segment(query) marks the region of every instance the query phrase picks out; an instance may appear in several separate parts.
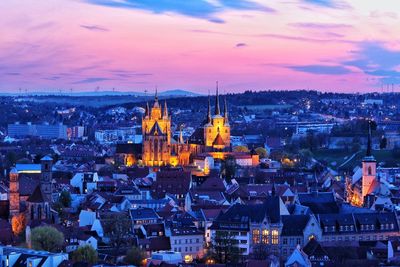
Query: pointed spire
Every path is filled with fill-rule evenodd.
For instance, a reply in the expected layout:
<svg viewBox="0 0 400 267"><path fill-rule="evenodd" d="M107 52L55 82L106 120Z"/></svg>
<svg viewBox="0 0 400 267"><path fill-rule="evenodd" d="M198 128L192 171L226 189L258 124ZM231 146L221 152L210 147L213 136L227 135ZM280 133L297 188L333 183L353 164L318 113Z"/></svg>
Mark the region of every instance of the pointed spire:
<svg viewBox="0 0 400 267"><path fill-rule="evenodd" d="M208 96L208 103L207 118L207 123L211 123L211 108L210 93Z"/></svg>
<svg viewBox="0 0 400 267"><path fill-rule="evenodd" d="M216 96L215 111L215 115L220 115L220 110L219 101L218 86L218 80L216 83Z"/></svg>
<svg viewBox="0 0 400 267"><path fill-rule="evenodd" d="M371 151L372 152L371 131L371 120L369 120L368 123L368 137L367 150L366 155L367 157L371 157L372 155Z"/></svg>
<svg viewBox="0 0 400 267"><path fill-rule="evenodd" d="M168 119L168 111L166 99L164 103L163 117L164 119Z"/></svg>
<svg viewBox="0 0 400 267"><path fill-rule="evenodd" d="M275 183L274 181L272 187L271 192L271 196L274 196L272 197L276 196L276 190Z"/></svg>
<svg viewBox="0 0 400 267"><path fill-rule="evenodd" d="M184 142L182 128L183 128L181 124L180 128L179 141L179 143L183 144Z"/></svg>
<svg viewBox="0 0 400 267"><path fill-rule="evenodd" d="M150 103L146 102L145 115L146 117L150 116L150 111L149 104Z"/></svg>
<svg viewBox="0 0 400 267"><path fill-rule="evenodd" d="M158 89L156 85L155 92L155 101L153 107L155 107L159 108L160 106L158 100Z"/></svg>
<svg viewBox="0 0 400 267"><path fill-rule="evenodd" d="M225 95L224 102L224 122L226 125L229 121L228 120L228 113L227 104L226 97Z"/></svg>

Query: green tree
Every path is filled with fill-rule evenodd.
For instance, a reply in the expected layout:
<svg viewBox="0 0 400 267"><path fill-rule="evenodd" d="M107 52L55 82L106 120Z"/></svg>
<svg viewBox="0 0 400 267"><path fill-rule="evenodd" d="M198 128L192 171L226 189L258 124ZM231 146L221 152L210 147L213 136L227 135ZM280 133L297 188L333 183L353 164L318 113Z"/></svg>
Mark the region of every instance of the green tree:
<svg viewBox="0 0 400 267"><path fill-rule="evenodd" d="M127 251L127 253L124 259L124 260L127 264L131 264L137 266L138 266L142 265L143 261L146 257L146 253L142 250L135 246L133 247Z"/></svg>
<svg viewBox="0 0 400 267"><path fill-rule="evenodd" d="M128 214L121 212L122 213L114 212L108 212L101 215L103 224L104 234L109 240L110 245L114 248L115 254L119 254L120 248L124 245L130 245L132 240L131 235L132 231L131 228L132 224Z"/></svg>
<svg viewBox="0 0 400 267"><path fill-rule="evenodd" d="M248 150L247 146L237 146L233 148L233 151L236 152L249 152L249 148Z"/></svg>
<svg viewBox="0 0 400 267"><path fill-rule="evenodd" d="M97 263L98 257L97 251L91 246L90 245L86 245L81 247L80 247L72 253L72 260L76 262L82 262L90 264L94 264Z"/></svg>
<svg viewBox="0 0 400 267"><path fill-rule="evenodd" d="M64 190L64 191L61 192L59 199L60 203L65 207L70 207L71 203L71 196L69 192Z"/></svg>
<svg viewBox="0 0 400 267"><path fill-rule="evenodd" d="M210 245L210 249L212 257L216 259L217 262L226 264L227 263L237 263L239 259L239 255L238 240L236 240L235 236L232 232L228 231L217 231Z"/></svg>
<svg viewBox="0 0 400 267"><path fill-rule="evenodd" d="M258 154L260 158L266 158L268 155L267 150L265 148L261 147L257 147L255 150L257 154Z"/></svg>
<svg viewBox="0 0 400 267"><path fill-rule="evenodd" d="M32 244L32 248L36 250L43 250L51 252L57 252L61 251L64 243L64 237L63 233L59 231L55 228L50 226L43 226L41 227L37 227L32 230L31 236Z"/></svg>

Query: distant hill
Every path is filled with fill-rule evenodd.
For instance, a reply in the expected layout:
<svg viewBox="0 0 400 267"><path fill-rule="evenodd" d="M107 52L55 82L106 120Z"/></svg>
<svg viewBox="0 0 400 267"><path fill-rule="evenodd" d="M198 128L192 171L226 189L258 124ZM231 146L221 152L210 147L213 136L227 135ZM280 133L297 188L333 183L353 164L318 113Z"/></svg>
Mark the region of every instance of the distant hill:
<svg viewBox="0 0 400 267"><path fill-rule="evenodd" d="M150 96L154 93L133 92L111 91L101 91L95 92L97 91L77 92L60 92L62 93L56 92L48 92L42 91L44 92L30 92L25 94L9 93L0 93L0 96L44 96L92 96L123 96L127 95L140 96ZM201 94L195 93L188 91L180 89L173 89L175 90L170 90L159 92L159 96L166 97L166 98L171 97L179 97L186 96L190 97L201 96Z"/></svg>

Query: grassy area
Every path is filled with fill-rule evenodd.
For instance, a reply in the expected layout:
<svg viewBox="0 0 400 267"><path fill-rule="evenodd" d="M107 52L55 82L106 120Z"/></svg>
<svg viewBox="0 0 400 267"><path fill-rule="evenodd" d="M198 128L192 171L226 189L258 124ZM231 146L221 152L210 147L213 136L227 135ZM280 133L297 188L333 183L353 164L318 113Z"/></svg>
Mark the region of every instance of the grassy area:
<svg viewBox="0 0 400 267"><path fill-rule="evenodd" d="M242 105L237 107L242 108L246 108L249 110L257 111L268 110L285 109L291 108L293 106L288 104L283 104L281 105Z"/></svg>
<svg viewBox="0 0 400 267"><path fill-rule="evenodd" d="M358 165L361 165L362 160L366 153L366 151L362 150L356 153L353 153L345 150L333 149L325 149L323 150L319 150L314 152L314 158L320 161L326 161L331 168L336 169L340 166L344 169L351 169ZM392 155L392 151L388 150L374 150L372 153L375 158L379 164L383 164L386 166L397 166L397 164L400 164L400 159L395 159ZM355 154L353 158L351 158L353 154Z"/></svg>

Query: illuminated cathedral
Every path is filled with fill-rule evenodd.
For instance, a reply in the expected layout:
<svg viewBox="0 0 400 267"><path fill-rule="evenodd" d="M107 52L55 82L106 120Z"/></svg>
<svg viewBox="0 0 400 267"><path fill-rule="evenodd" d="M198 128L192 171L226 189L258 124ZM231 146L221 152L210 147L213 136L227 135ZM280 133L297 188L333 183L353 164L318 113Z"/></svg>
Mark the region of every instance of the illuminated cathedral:
<svg viewBox="0 0 400 267"><path fill-rule="evenodd" d="M220 108L218 84L216 90L214 115L211 112L211 102L209 96L207 113L205 121L185 143L181 131L178 141L172 137L171 122L171 117L169 114L166 100L162 109L156 92L154 103L151 108L147 102L145 112L142 122L142 134L143 138L142 151L142 164L148 166L185 165L189 165L190 156L202 153L208 153L216 158L223 158L226 152L230 151L230 129L227 104L225 98L224 105L224 110L222 114Z"/></svg>

